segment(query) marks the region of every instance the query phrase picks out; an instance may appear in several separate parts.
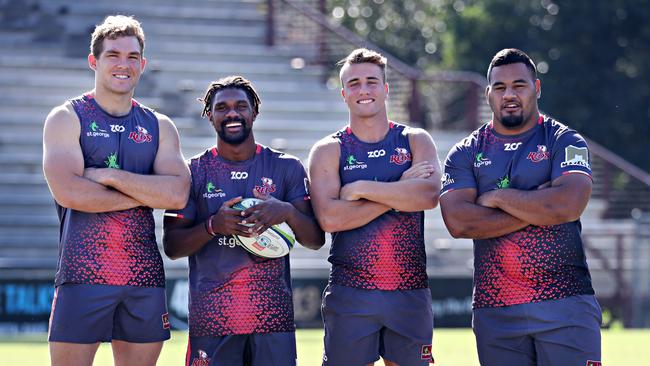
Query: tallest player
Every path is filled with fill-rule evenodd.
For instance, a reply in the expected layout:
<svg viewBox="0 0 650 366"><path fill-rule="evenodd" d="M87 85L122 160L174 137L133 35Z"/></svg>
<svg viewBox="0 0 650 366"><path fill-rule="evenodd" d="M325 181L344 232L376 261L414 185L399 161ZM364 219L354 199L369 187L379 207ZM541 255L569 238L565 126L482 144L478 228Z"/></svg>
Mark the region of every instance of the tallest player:
<svg viewBox="0 0 650 366"><path fill-rule="evenodd" d="M579 218L589 199L592 185L588 149L584 139L577 133L554 119L539 113L537 100L542 93L534 62L521 50L505 49L495 55L488 68L486 96L492 111L492 121L484 125L455 146L447 156L440 207L446 224L453 237L474 238L474 273L473 324L480 362L483 366L498 365L546 366L577 365L593 366L600 365L600 332L601 312L594 295L580 235L581 229Z"/></svg>
<svg viewBox="0 0 650 366"><path fill-rule="evenodd" d="M50 321L49 341L52 365L91 365L100 342L111 342L116 365L155 365L164 340L169 339L169 325L166 312L163 263L156 243L152 208L183 208L189 194L189 173L180 151L178 134L170 119L136 102L132 97L146 62L143 56L144 36L140 23L131 17L111 16L94 29L88 62L95 75L94 89L53 109L46 119L44 130L44 170L48 184L56 202L61 223L58 266L55 281L56 289Z"/></svg>
<svg viewBox="0 0 650 366"><path fill-rule="evenodd" d="M431 352L433 320L426 268L426 259L423 234L424 210L437 206L440 183L440 170L435 146L430 135L423 130L409 127L388 120L385 102L389 92L385 74L386 59L378 53L364 49L357 49L341 62L342 96L349 109L349 126L321 140L313 147L310 158L311 196L317 219L325 231L333 233L329 260L332 267L322 309L325 326L325 351L322 364L333 366L356 366L371 365L381 357L386 365L425 365L432 361Z"/></svg>

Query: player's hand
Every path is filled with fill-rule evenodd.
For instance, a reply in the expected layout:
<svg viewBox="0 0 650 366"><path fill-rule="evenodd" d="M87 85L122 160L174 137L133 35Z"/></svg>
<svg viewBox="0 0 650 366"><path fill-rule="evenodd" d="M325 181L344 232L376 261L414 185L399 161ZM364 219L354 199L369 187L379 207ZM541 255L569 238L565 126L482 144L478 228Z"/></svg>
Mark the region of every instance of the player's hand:
<svg viewBox="0 0 650 366"><path fill-rule="evenodd" d="M344 185L341 189L339 195L341 200L351 201L355 201L359 200L363 198L362 192L362 188L365 181L360 180Z"/></svg>
<svg viewBox="0 0 650 366"><path fill-rule="evenodd" d="M498 208L497 201L496 202L497 194L498 196L500 190L499 189L495 189L484 193L477 198L476 200L476 204L486 207L493 208Z"/></svg>
<svg viewBox="0 0 650 366"><path fill-rule="evenodd" d="M410 168L403 172L400 178L400 181L403 180L419 178L428 178L433 174L435 170L433 165L428 163L428 161L423 161L412 165Z"/></svg>
<svg viewBox="0 0 650 366"><path fill-rule="evenodd" d="M254 190L253 193L255 197L262 200L262 202L241 212L241 216L244 216L243 223L246 224L251 224L254 226L248 228L248 232L252 235L257 235L262 233L272 226L287 221L291 214L291 211L295 209L292 204L279 200L268 194L262 194Z"/></svg>
<svg viewBox="0 0 650 366"><path fill-rule="evenodd" d="M109 174L111 169L107 168L85 168L83 175L84 177L97 183L103 185L108 186Z"/></svg>
<svg viewBox="0 0 650 366"><path fill-rule="evenodd" d="M242 200L241 196L231 199L223 203L217 212L212 218L212 227L215 233L223 235L239 235L247 237L252 236L248 229L250 228L242 224L242 218L241 213L242 212L231 207Z"/></svg>

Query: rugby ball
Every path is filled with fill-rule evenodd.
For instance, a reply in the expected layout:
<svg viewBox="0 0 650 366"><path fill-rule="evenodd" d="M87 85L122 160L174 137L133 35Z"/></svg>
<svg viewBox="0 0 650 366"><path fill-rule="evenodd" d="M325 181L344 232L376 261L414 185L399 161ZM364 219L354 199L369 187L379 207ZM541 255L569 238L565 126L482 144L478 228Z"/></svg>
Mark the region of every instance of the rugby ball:
<svg viewBox="0 0 650 366"><path fill-rule="evenodd" d="M258 256L266 258L279 258L289 254L295 243L295 235L287 223L282 223L271 227L264 232L254 237L247 237L235 235L238 244L251 253ZM242 210L242 211L254 206L263 201L255 198L247 198L238 203L233 206L234 209Z"/></svg>

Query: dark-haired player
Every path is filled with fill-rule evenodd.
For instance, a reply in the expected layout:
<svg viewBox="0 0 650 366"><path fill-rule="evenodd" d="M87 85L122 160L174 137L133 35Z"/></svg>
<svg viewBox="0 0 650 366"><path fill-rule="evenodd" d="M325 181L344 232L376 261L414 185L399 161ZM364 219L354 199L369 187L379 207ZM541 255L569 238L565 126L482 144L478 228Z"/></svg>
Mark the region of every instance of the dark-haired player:
<svg viewBox="0 0 650 366"><path fill-rule="evenodd" d="M169 339L169 322L167 317L163 263L156 242L152 208L180 208L185 205L189 188L189 173L180 151L178 134L170 119L132 100L134 90L145 67L143 32L139 22L132 18L123 16L110 16L94 30L88 62L95 75L94 89L53 109L46 119L44 130L44 173L57 205L61 227L55 294L50 321L49 338L52 365L91 365L100 342L112 342L115 365L155 365L164 340Z"/></svg>
<svg viewBox="0 0 650 366"><path fill-rule="evenodd" d="M534 62L523 52L516 49L503 49L495 55L488 68L486 96L493 113L491 121L472 133L453 148L446 160L441 202L443 217L452 236L474 239L474 269L473 326L477 341L479 359L482 365L577 365L600 366L600 336L601 310L595 298L580 236L581 226L579 219L589 200L592 185L589 154L585 140L575 131L548 116L540 115L537 103L541 89Z"/></svg>
<svg viewBox="0 0 650 366"><path fill-rule="evenodd" d="M192 178L190 197L185 209L166 212L163 240L166 254L171 258L189 257L190 271L189 275L190 295L189 318L190 337L186 360L187 365L264 366L290 366L296 363L295 329L288 257L269 259L255 256L236 244L235 235L251 236L264 231L272 225L287 222L294 232L299 243L316 250L324 244L324 234L313 217L307 189L308 184L305 170L298 159L256 143L251 129L259 111L260 99L249 81L239 76L231 76L215 81L209 86L203 99L204 108L202 116L207 116L217 133L217 144L189 161ZM243 212L233 209L232 205L248 197L261 198L263 202Z"/></svg>
<svg viewBox="0 0 650 366"><path fill-rule="evenodd" d="M325 292L322 309L325 331L323 365L339 366L372 364L381 357L386 365L425 365L432 361L431 350L433 319L426 267L424 240L424 210L437 206L440 184L440 168L435 146L430 135L424 130L405 126L388 120L385 101L389 92L385 74L386 59L378 53L365 49L356 49L340 62L341 68L342 96L349 109L349 126L321 140L312 149L310 159L311 194L317 219L325 231L332 233L332 244L329 259L332 265L328 286Z"/></svg>

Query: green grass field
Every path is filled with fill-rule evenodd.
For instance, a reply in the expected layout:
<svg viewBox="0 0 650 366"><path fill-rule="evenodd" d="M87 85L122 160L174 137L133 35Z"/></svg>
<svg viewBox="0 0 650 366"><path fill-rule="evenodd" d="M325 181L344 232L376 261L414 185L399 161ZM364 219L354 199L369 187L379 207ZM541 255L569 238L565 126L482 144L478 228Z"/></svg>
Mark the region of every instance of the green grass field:
<svg viewBox="0 0 650 366"><path fill-rule="evenodd" d="M609 366L620 365L650 365L650 330L627 330L617 329L603 331L603 365ZM437 366L478 366L473 333L468 329L440 329L435 331L434 338L434 354ZM0 363L4 366L41 366L49 364L48 348L44 335L37 336L10 338L4 337L0 338ZM298 366L319 366L322 353L322 330L299 330L297 334L298 346ZM187 334L183 332L174 332L171 340L165 344L158 365L163 366L176 366L183 365L186 346ZM113 361L109 344L103 344L98 351L95 362L95 366L111 366Z"/></svg>

